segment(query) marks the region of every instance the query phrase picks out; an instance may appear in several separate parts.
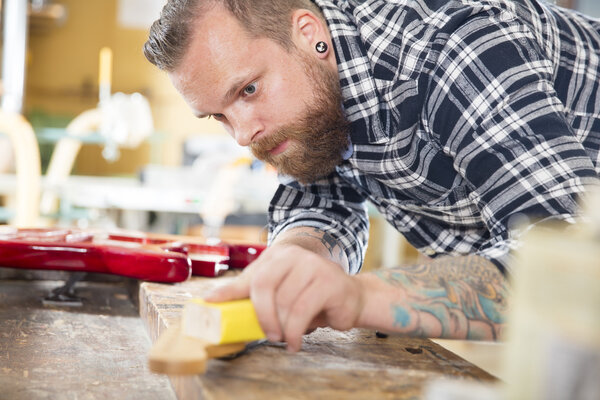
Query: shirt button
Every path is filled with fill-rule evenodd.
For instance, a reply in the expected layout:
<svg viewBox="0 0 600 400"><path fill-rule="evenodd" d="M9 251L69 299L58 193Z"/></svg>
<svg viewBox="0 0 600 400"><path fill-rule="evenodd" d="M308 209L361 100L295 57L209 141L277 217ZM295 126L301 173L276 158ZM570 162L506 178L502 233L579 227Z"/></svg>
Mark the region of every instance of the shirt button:
<svg viewBox="0 0 600 400"><path fill-rule="evenodd" d="M425 248L427 249L422 250L423 254L428 255L426 256L431 256L435 254L435 251L434 250L430 248Z"/></svg>

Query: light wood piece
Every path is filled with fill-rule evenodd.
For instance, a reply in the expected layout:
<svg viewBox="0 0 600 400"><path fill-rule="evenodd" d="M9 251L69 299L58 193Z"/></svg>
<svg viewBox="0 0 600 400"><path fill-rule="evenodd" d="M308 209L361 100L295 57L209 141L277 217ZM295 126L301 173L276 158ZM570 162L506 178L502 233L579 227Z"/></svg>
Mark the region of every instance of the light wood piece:
<svg viewBox="0 0 600 400"><path fill-rule="evenodd" d="M152 372L173 375L180 375L201 374L205 372L207 359L227 356L244 350L246 343L237 343L222 345L211 345L205 341L188 336L182 334L180 326L176 325L167 329L160 337L151 349L149 356L149 367Z"/></svg>

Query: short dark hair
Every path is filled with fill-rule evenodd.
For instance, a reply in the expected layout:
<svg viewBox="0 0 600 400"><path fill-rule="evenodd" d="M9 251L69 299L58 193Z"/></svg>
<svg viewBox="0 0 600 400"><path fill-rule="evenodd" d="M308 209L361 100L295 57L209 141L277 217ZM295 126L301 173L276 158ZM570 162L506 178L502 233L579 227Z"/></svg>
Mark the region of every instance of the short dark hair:
<svg viewBox="0 0 600 400"><path fill-rule="evenodd" d="M148 39L143 48L144 55L153 64L162 70L169 72L177 68L186 52L190 42L194 21L198 19L201 14L220 4L231 13L238 20L251 36L269 38L275 41L288 51L294 48L291 36L291 23L290 16L295 9L308 9L324 20L320 10L311 0L169 0L163 8L159 18L151 26Z"/></svg>

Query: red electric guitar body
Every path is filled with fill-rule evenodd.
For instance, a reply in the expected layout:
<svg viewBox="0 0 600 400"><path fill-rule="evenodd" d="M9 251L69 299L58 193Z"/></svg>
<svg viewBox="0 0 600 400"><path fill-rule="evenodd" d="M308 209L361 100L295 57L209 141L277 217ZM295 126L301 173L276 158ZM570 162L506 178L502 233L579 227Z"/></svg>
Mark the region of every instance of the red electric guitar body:
<svg viewBox="0 0 600 400"><path fill-rule="evenodd" d="M7 227L0 229L0 267L32 269L61 270L76 272L104 273L157 282L180 282L188 279L191 274L212 277L217 276L229 268L243 268L259 256L266 246L260 245L238 245L222 243L217 245L207 245L193 238L170 235L159 235L134 232L124 232L112 233L71 229L15 229Z"/></svg>

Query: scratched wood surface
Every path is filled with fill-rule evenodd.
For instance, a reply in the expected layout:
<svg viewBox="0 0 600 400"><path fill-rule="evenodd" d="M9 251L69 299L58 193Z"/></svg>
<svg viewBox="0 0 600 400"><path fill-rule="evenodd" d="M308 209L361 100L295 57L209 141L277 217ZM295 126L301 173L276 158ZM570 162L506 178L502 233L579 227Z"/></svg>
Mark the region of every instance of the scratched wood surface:
<svg viewBox="0 0 600 400"><path fill-rule="evenodd" d="M0 280L0 400L76 399L81 400L106 399L127 399L172 400L177 399L167 377L151 374L147 367L147 355L151 344L146 330L128 293L130 281L114 282L79 282L76 287L76 295L83 297L83 306L74 308L49 306L44 306L41 301L52 289L61 285L62 281L26 280Z"/></svg>
<svg viewBox="0 0 600 400"><path fill-rule="evenodd" d="M265 344L254 348L232 360L208 360L206 375L170 378L179 400L194 399L291 399L298 398L389 399L421 399L424 384L431 379L445 377L484 382L495 381L494 377L433 342L429 340L394 337L378 338L373 331L355 329L347 332L340 332L329 329L319 329L304 338L302 350L296 354L288 354L282 344ZM168 327L178 323L183 305L189 297L200 296L211 288L224 283L232 277L227 277L215 279L195 278L183 283L171 285L148 283L140 284L140 313L148 328L153 341Z"/></svg>

